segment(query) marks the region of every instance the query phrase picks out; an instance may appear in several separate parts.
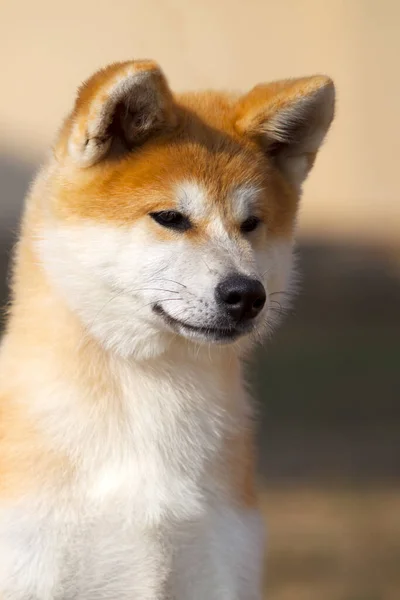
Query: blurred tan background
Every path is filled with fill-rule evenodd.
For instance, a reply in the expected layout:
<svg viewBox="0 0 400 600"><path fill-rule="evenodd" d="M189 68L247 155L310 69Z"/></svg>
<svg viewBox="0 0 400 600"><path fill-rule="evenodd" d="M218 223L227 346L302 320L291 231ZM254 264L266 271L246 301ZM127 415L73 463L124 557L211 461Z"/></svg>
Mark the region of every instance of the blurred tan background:
<svg viewBox="0 0 400 600"><path fill-rule="evenodd" d="M253 368L260 408L260 478L263 505L269 525L268 588L270 600L397 600L400 596L400 230L399 166L400 158L400 4L395 0L184 0L70 0L66 3L47 0L3 0L0 5L0 64L3 83L0 96L0 263L2 285L25 191L73 100L77 85L97 68L110 62L130 58L156 58L163 67L175 90L213 87L246 90L261 81L320 72L332 75L337 87L337 117L305 188L299 224L299 253L304 285L293 313L266 349L259 354Z"/></svg>

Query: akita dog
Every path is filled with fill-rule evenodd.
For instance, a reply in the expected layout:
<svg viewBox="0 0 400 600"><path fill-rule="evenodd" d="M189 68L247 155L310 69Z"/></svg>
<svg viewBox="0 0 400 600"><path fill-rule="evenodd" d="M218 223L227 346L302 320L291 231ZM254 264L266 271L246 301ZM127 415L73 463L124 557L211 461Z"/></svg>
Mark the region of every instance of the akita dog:
<svg viewBox="0 0 400 600"><path fill-rule="evenodd" d="M261 599L264 534L257 506L251 405L243 380L241 361L256 341L272 328L290 293L294 230L301 188L334 115L334 85L326 75L259 85L245 95L211 92L173 95L159 67L149 60L113 64L95 74L81 87L74 107L60 131L52 153L29 192L14 263L11 305L0 357L0 600L257 600Z"/></svg>

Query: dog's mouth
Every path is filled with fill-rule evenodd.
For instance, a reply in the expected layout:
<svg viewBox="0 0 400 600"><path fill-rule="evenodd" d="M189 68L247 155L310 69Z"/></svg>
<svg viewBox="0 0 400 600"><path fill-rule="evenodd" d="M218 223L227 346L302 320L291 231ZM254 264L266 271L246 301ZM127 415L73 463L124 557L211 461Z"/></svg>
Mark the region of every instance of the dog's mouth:
<svg viewBox="0 0 400 600"><path fill-rule="evenodd" d="M177 319L168 314L161 305L157 303L153 305L153 311L164 319L163 320L174 330L192 336L203 338L217 342L227 342L232 341L249 332L252 328L251 326L243 327L223 326L219 327L215 326L196 326Z"/></svg>

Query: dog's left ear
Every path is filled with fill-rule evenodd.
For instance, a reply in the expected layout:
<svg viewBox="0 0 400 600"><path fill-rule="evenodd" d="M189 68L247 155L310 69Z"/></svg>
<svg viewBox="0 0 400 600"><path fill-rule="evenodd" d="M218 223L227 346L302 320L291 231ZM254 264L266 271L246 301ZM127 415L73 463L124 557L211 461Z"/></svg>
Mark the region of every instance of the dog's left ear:
<svg viewBox="0 0 400 600"><path fill-rule="evenodd" d="M299 190L314 162L316 154L328 130L334 115L335 91L332 80L325 76L314 76L305 78L281 81L257 86L240 100L237 105L235 126L239 132L256 140L273 160L288 181Z"/></svg>

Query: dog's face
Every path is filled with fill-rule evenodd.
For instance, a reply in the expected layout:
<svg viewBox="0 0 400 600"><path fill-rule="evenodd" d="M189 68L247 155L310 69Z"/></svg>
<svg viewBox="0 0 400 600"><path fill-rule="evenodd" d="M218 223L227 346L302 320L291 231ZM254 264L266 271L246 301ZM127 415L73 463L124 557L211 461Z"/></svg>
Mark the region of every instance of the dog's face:
<svg viewBox="0 0 400 600"><path fill-rule="evenodd" d="M256 338L273 324L286 301L291 277L293 233L300 188L333 116L333 88L329 79L320 77L258 87L242 99L206 92L173 98L160 71L153 63L136 62L115 65L95 75L82 89L72 116L67 120L56 148L57 163L48 182L50 200L45 209L45 225L39 232L39 246L43 262L66 299L90 331L106 346L122 354L154 355L177 336L198 342L241 345L241 340Z"/></svg>

